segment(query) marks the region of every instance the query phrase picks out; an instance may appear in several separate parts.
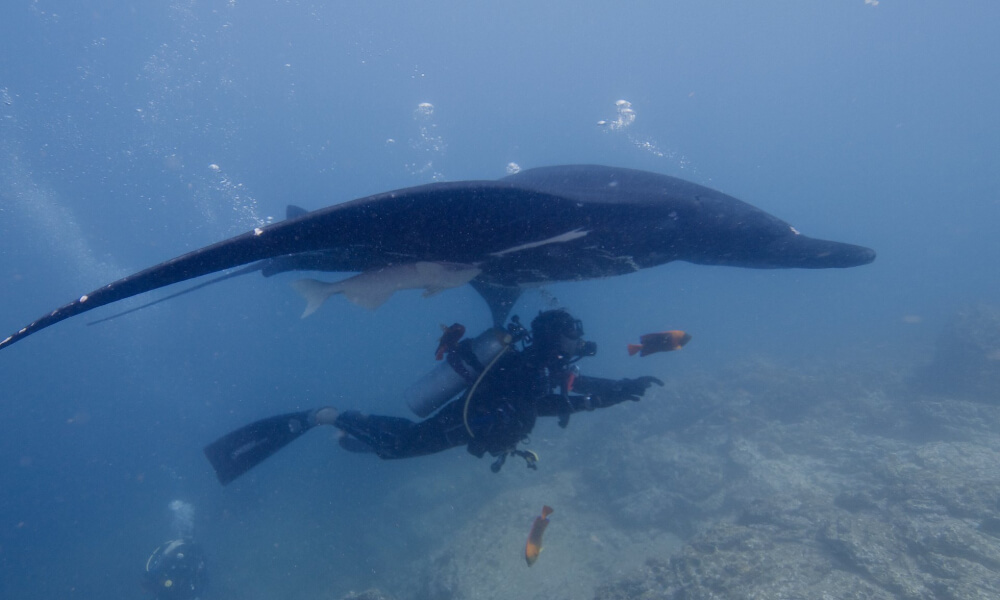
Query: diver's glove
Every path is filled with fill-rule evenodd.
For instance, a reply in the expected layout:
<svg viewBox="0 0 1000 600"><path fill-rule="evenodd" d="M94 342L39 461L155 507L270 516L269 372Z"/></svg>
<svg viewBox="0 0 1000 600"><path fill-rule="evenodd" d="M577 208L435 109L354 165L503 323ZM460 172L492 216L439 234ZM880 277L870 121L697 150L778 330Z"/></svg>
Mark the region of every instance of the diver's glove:
<svg viewBox="0 0 1000 600"><path fill-rule="evenodd" d="M643 376L638 378L632 379L625 378L616 382L618 388L618 392L623 400L627 400L638 401L646 392L650 386L654 383L661 387L665 384L658 378L651 376Z"/></svg>

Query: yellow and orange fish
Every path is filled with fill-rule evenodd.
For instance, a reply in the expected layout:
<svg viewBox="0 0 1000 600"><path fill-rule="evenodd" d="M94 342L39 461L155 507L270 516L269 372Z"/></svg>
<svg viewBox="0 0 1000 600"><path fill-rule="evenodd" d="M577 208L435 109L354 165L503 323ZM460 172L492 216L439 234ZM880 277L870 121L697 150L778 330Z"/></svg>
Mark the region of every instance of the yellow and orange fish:
<svg viewBox="0 0 1000 600"><path fill-rule="evenodd" d="M442 333L435 355L436 360L442 360L447 352L454 350L465 333L465 327L459 323L455 323L450 326L441 325Z"/></svg>
<svg viewBox="0 0 1000 600"><path fill-rule="evenodd" d="M549 523L548 517L554 510L550 507L546 505L542 507L541 516L535 518L530 531L525 548L525 559L529 567L536 561L542 549L542 537L545 530Z"/></svg>
<svg viewBox="0 0 1000 600"><path fill-rule="evenodd" d="M691 336L683 331L677 330L672 330L663 332L647 334L640 336L640 344L628 344L627 348L629 356L634 356L637 352L641 356L646 356L653 353L677 350L681 349L685 345L691 340Z"/></svg>

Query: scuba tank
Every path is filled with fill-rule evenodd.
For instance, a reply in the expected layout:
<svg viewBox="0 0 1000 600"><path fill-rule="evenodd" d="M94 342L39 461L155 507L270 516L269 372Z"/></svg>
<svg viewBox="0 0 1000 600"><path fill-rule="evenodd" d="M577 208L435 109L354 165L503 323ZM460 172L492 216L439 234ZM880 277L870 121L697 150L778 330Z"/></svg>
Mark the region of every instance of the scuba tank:
<svg viewBox="0 0 1000 600"><path fill-rule="evenodd" d="M458 349L449 353L446 360L428 372L409 387L404 394L408 405L413 412L422 418L426 417L435 411L465 388L473 384L486 365L495 359L513 340L511 333L501 328L490 328L472 340L466 340L460 343Z"/></svg>

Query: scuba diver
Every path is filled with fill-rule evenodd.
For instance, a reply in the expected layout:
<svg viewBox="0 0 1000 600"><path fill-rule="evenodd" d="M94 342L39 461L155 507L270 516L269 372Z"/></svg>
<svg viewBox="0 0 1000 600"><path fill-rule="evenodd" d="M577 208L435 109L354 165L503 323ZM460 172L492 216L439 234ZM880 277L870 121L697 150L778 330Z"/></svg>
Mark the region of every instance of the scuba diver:
<svg viewBox="0 0 1000 600"><path fill-rule="evenodd" d="M488 453L496 458L490 468L497 473L509 455L525 458L528 468L534 468L538 456L529 450L520 450L517 445L526 440L538 417L556 417L564 428L572 413L608 407L629 400L638 401L653 383L662 386L664 382L653 376L615 380L580 375L575 363L582 358L596 355L596 343L584 341L582 322L563 309L540 312L527 332L515 315L506 329L491 329L473 340L447 340L450 332L446 331L437 354L447 353L447 361L425 377L425 387L407 391L408 404L420 416L432 415L418 422L399 417L368 415L355 411L340 412L330 407L275 416L256 422L228 434L205 447L205 452L223 486L229 483L317 425L332 425L340 430L339 444L348 451L372 453L384 459L410 458L434 453L464 445L470 453L480 458Z"/></svg>
<svg viewBox="0 0 1000 600"><path fill-rule="evenodd" d="M143 587L158 600L198 600L205 586L206 578L204 557L199 546L188 539L175 539L164 543L155 550L147 561L143 579Z"/></svg>
<svg viewBox="0 0 1000 600"><path fill-rule="evenodd" d="M144 588L158 600L199 600L206 586L207 580L206 564L203 553L199 545L193 541L193 507L188 503L177 500L168 505L174 514L173 525L174 538L160 545L146 561L142 582Z"/></svg>

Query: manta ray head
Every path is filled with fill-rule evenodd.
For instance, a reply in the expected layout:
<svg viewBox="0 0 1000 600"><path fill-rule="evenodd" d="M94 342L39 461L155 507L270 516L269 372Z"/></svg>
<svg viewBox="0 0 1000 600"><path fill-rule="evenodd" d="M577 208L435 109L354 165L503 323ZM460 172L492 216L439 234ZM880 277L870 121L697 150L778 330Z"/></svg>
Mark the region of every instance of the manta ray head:
<svg viewBox="0 0 1000 600"><path fill-rule="evenodd" d="M800 268L811 269L844 268L859 266L873 262L876 255L874 250L866 247L803 236L786 224L776 220L767 226L755 228L730 228L703 231L703 235L688 241L687 249L679 259L699 264L768 269Z"/></svg>
<svg viewBox="0 0 1000 600"><path fill-rule="evenodd" d="M814 269L837 268L847 268L869 264L875 260L876 254L874 250L861 246L807 237L798 233L773 239L764 245L749 262L739 265L760 268L807 268Z"/></svg>

